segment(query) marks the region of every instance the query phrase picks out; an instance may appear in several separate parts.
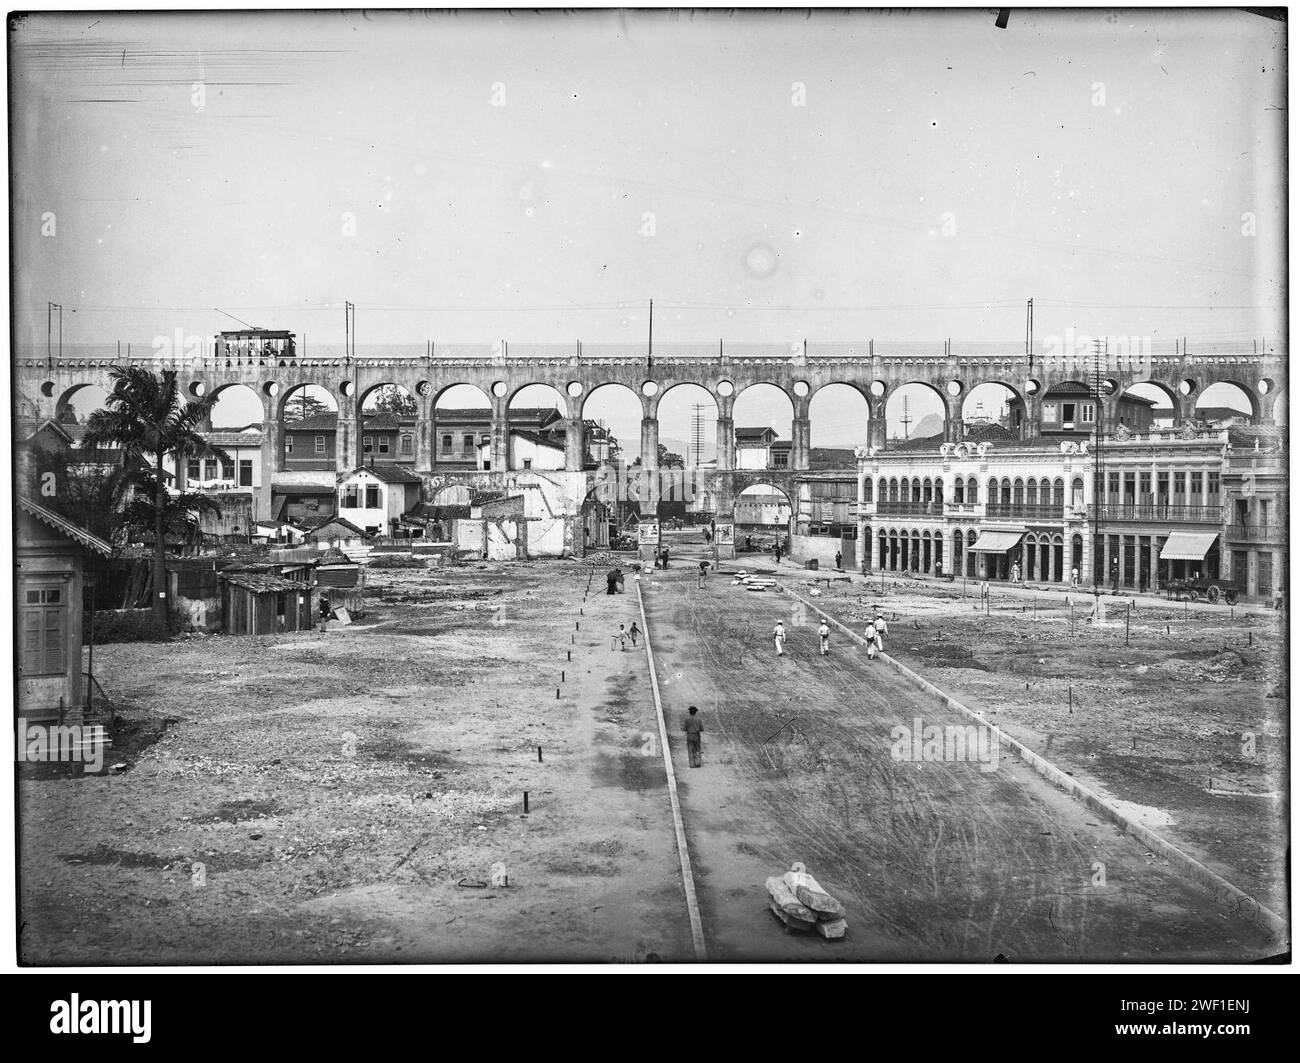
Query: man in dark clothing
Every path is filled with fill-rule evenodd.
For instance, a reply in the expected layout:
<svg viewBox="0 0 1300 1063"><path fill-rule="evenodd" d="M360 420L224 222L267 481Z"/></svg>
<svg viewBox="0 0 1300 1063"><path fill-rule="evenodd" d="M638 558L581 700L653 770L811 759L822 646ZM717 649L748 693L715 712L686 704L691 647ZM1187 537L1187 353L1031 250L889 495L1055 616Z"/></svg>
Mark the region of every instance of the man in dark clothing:
<svg viewBox="0 0 1300 1063"><path fill-rule="evenodd" d="M683 720L682 729L686 734L687 745L690 766L693 768L700 767L702 763L701 746L701 736L703 729L702 721L698 715L697 707L691 705L688 710L688 716Z"/></svg>
<svg viewBox="0 0 1300 1063"><path fill-rule="evenodd" d="M842 570L842 552L837 551L835 555L835 564L837 570Z"/></svg>
<svg viewBox="0 0 1300 1063"><path fill-rule="evenodd" d="M666 571L669 566L669 549L665 546L662 550L663 569Z"/></svg>
<svg viewBox="0 0 1300 1063"><path fill-rule="evenodd" d="M617 584L622 580L621 569L615 566L607 575L607 595L615 595L617 591Z"/></svg>

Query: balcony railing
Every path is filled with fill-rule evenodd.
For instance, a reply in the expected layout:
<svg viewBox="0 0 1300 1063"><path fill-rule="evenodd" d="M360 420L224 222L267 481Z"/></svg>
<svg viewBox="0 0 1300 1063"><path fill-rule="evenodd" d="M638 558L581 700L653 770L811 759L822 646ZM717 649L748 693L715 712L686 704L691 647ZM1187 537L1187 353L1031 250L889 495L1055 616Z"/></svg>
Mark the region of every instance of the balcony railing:
<svg viewBox="0 0 1300 1063"><path fill-rule="evenodd" d="M1059 521L1064 519L1064 503L1056 504L1013 503L990 503L986 505L985 514L990 519L1046 520Z"/></svg>
<svg viewBox="0 0 1300 1063"><path fill-rule="evenodd" d="M1232 524L1227 527L1227 537L1228 541L1245 542L1280 542L1284 540L1286 535L1285 528L1278 524L1256 525Z"/></svg>
<svg viewBox="0 0 1300 1063"><path fill-rule="evenodd" d="M1101 506L1099 515L1094 512L1098 507L1089 507L1089 517L1098 516L1100 520L1117 521L1132 521L1181 522L1223 524L1223 507L1153 504L1109 504Z"/></svg>
<svg viewBox="0 0 1300 1063"><path fill-rule="evenodd" d="M943 506L941 502L935 501L926 502L922 501L881 501L876 504L876 516L942 516Z"/></svg>

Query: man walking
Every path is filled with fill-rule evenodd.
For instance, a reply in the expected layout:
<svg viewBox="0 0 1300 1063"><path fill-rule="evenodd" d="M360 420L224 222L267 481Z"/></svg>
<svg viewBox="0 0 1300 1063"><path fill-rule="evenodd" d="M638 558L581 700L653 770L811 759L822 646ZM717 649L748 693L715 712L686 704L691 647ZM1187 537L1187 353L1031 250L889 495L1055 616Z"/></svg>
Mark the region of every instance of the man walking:
<svg viewBox="0 0 1300 1063"><path fill-rule="evenodd" d="M825 620L823 620L818 630L820 641L820 649L821 655L828 655L829 651L829 642L830 630Z"/></svg>
<svg viewBox="0 0 1300 1063"><path fill-rule="evenodd" d="M774 547L774 556L775 562L778 566L780 563L782 552L779 537Z"/></svg>
<svg viewBox="0 0 1300 1063"><path fill-rule="evenodd" d="M1079 571L1077 567L1072 567L1071 574L1071 590L1079 590Z"/></svg>
<svg viewBox="0 0 1300 1063"><path fill-rule="evenodd" d="M843 566L842 563L843 558L841 553L843 552L837 551L835 555L835 561L836 569L842 571Z"/></svg>
<svg viewBox="0 0 1300 1063"><path fill-rule="evenodd" d="M702 762L701 736L703 729L702 721L699 716L697 707L692 705L688 709L688 714L682 723L682 729L686 734L687 745L690 767L697 768L701 766Z"/></svg>
<svg viewBox="0 0 1300 1063"><path fill-rule="evenodd" d="M785 641L786 636L782 621L777 621L773 633L773 638L777 656L784 656L783 646Z"/></svg>
<svg viewBox="0 0 1300 1063"><path fill-rule="evenodd" d="M864 638L866 643L867 655L869 660L874 660L877 652L878 638L876 630L873 622L868 622L864 631Z"/></svg>
<svg viewBox="0 0 1300 1063"><path fill-rule="evenodd" d="M699 570L697 587L701 588L705 587L707 572L709 567L709 563L706 559L699 562Z"/></svg>
<svg viewBox="0 0 1300 1063"><path fill-rule="evenodd" d="M878 653L883 652L883 636L887 634L888 630L885 618L882 613L877 612L872 625L875 631L875 637L876 649Z"/></svg>

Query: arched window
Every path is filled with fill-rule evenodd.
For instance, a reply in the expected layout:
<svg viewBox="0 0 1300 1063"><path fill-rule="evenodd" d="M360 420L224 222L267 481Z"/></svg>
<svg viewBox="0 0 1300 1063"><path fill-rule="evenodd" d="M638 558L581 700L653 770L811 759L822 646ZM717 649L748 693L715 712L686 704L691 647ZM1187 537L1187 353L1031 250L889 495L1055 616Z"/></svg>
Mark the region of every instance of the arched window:
<svg viewBox="0 0 1300 1063"><path fill-rule="evenodd" d="M869 478L865 478L863 482L863 501L870 504L873 500L873 481Z"/></svg>
<svg viewBox="0 0 1300 1063"><path fill-rule="evenodd" d="M878 502L886 502L889 500L888 483L885 478L881 477L879 481L878 486Z"/></svg>
<svg viewBox="0 0 1300 1063"><path fill-rule="evenodd" d="M1064 480L1059 477L1055 479L1053 486L1053 505L1059 509L1064 508L1065 494Z"/></svg>
<svg viewBox="0 0 1300 1063"><path fill-rule="evenodd" d="M1031 477L1027 480L1026 487L1026 504L1030 506L1034 506L1038 504L1038 483L1035 478Z"/></svg>
<svg viewBox="0 0 1300 1063"><path fill-rule="evenodd" d="M921 502L921 483L919 478L913 478L911 482L912 500L915 504Z"/></svg>
<svg viewBox="0 0 1300 1063"><path fill-rule="evenodd" d="M954 492L953 501L957 504L963 504L965 501L965 482L959 478L954 483Z"/></svg>
<svg viewBox="0 0 1300 1063"><path fill-rule="evenodd" d="M1003 505L1010 505L1012 501L1012 489L1010 480L1004 477L1001 482L1001 498L1000 500Z"/></svg>
<svg viewBox="0 0 1300 1063"><path fill-rule="evenodd" d="M899 499L899 484L897 478L891 478L889 482L889 502L897 502Z"/></svg>
<svg viewBox="0 0 1300 1063"><path fill-rule="evenodd" d="M998 483L996 479L990 479L988 482L988 492L985 501L990 504L995 504L998 500Z"/></svg>
<svg viewBox="0 0 1300 1063"><path fill-rule="evenodd" d="M1020 478L1016 478L1013 485L1013 496L1012 500L1014 505L1018 507L1024 505L1024 486L1023 482Z"/></svg>
<svg viewBox="0 0 1300 1063"><path fill-rule="evenodd" d="M972 477L968 479L967 488L967 502L972 504L978 502L978 487L976 477Z"/></svg>
<svg viewBox="0 0 1300 1063"><path fill-rule="evenodd" d="M1072 480L1072 504L1074 508L1082 509L1084 505L1084 483L1082 478L1077 477Z"/></svg>

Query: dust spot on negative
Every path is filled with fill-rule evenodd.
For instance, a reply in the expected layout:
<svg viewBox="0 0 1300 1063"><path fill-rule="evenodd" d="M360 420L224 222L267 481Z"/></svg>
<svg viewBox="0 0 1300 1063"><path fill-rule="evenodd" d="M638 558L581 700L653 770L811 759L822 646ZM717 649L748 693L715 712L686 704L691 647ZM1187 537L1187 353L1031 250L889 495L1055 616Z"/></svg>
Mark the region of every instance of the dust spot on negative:
<svg viewBox="0 0 1300 1063"><path fill-rule="evenodd" d="M779 262L779 253L769 245L764 243L756 243L747 250L744 257L744 267L747 273L756 278L763 279L771 276L777 269Z"/></svg>

